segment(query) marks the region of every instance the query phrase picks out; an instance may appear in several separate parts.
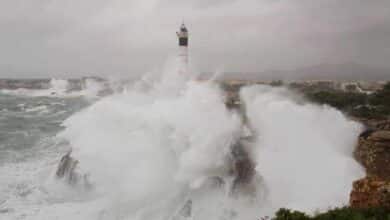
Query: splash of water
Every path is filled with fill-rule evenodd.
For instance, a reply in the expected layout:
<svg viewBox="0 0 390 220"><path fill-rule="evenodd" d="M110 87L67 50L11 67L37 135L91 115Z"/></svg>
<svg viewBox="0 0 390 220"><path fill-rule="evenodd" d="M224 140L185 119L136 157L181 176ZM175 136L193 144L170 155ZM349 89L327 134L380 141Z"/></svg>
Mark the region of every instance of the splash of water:
<svg viewBox="0 0 390 220"><path fill-rule="evenodd" d="M99 193L103 194L113 200L116 208L109 207L107 212L111 213L119 207L128 207L125 209L120 208L120 215L158 217L170 218L187 198L189 193L198 189L209 177L226 175L228 171L227 159L230 152L230 147L239 138L241 124L240 117L236 114L229 112L225 107L222 93L218 87L211 83L199 83L192 81L187 81L182 77L174 77L170 73L157 82L142 86L138 84L124 93L105 98L92 106L68 119L64 124L68 128L59 136L68 139L73 148L73 154L80 162L80 167L91 173L91 180Z"/></svg>
<svg viewBox="0 0 390 220"><path fill-rule="evenodd" d="M71 80L65 79L59 79L51 78L46 89L32 89L20 88L12 90L4 89L0 90L0 93L11 95L21 96L40 97L56 97L63 98L78 97L82 96L88 98L97 98L101 92L107 90L106 86L103 83L90 78L80 80L81 84L82 84L81 88L74 89L72 86Z"/></svg>
<svg viewBox="0 0 390 220"><path fill-rule="evenodd" d="M81 161L80 166L89 171L98 192L108 197L112 205L105 210L108 216L118 215L125 219L171 219L186 202L191 201L193 219L253 219L260 216L271 215L277 208L284 207L312 211L345 204L348 200L348 195L352 181L362 175L362 170L352 158L352 152L356 137L361 128L357 123L350 121L335 109L299 102L287 90L264 87L253 87L242 89L242 99L245 104L249 122L257 137L257 141L250 146L257 163L257 175L262 177L264 181L256 181L252 193L263 192L251 199L240 195L231 196L222 188L207 187L207 180L213 177L220 177L229 181L231 147L240 137L243 126L239 115L226 109L222 92L213 82L200 82L189 80L174 74L169 74L152 83L135 86L124 94L118 94L102 100L89 108L73 116L65 122L66 130L60 135L69 140L74 149L74 156Z"/></svg>
<svg viewBox="0 0 390 220"><path fill-rule="evenodd" d="M254 181L242 191L232 194L232 148L241 138L244 127L241 114L226 109L223 92L214 82L199 82L169 69L160 77L147 76L121 92L102 99L91 106L73 115L64 122L66 129L57 136L67 140L73 148L73 156L79 160L80 172L88 172L94 188L92 197L81 190L59 187L57 181L46 183L45 189L58 200L59 196L61 203L54 202L43 207L31 218L42 219L168 219L227 219L257 219L262 216L272 215L275 210L282 207L311 211L341 205L347 202L352 181L362 175L362 170L352 158L352 151L361 126L347 119L343 114L333 108L309 104L287 90L261 86L244 88L241 93L249 126L255 136L254 141L248 143L248 149L257 166Z"/></svg>
<svg viewBox="0 0 390 220"><path fill-rule="evenodd" d="M364 171L352 157L353 151L356 145L357 137L362 128L360 124L348 119L339 111L327 106L319 106L305 102L302 97L284 88L273 88L266 86L253 86L242 89L241 96L246 105L247 114L251 125L258 137L252 152L256 155L257 171L262 175L268 190L267 200L262 204L262 210L267 214L281 207L286 207L309 212L348 205L351 183L364 175Z"/></svg>

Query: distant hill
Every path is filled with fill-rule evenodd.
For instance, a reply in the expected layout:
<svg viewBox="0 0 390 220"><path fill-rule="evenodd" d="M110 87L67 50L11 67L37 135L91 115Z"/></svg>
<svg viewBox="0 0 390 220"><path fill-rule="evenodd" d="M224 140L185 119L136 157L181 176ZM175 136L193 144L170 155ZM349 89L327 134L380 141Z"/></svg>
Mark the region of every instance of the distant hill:
<svg viewBox="0 0 390 220"><path fill-rule="evenodd" d="M338 79L349 80L390 80L390 69L381 68L368 66L355 63L345 63L343 64L322 64L304 68L301 68L294 71L294 74L301 78L326 79L334 80Z"/></svg>
<svg viewBox="0 0 390 220"><path fill-rule="evenodd" d="M361 64L353 63L345 63L341 64L322 64L300 68L293 70L273 70L256 73L226 73L218 78L229 79L256 80L346 80L353 81L366 80L375 81L386 80L390 80L390 69L366 66Z"/></svg>

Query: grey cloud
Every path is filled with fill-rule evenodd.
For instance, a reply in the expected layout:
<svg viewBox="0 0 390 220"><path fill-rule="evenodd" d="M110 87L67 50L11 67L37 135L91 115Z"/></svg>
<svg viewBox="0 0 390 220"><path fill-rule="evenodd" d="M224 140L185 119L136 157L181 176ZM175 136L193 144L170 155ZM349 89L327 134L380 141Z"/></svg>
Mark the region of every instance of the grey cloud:
<svg viewBox="0 0 390 220"><path fill-rule="evenodd" d="M390 37L390 1L386 0L367 1L361 0L201 0L180 1L176 0L91 0L69 1L41 0L30 1L16 0L3 0L0 9L0 77L19 77L98 74L107 75L117 74L128 75L141 74L163 64L165 60L176 53L176 39L175 32L183 18L189 27L191 36L190 47L192 60L200 71L212 71L219 70L235 72L244 71L259 72L270 69L291 69L323 63L333 63L352 62L375 66L390 68Z"/></svg>

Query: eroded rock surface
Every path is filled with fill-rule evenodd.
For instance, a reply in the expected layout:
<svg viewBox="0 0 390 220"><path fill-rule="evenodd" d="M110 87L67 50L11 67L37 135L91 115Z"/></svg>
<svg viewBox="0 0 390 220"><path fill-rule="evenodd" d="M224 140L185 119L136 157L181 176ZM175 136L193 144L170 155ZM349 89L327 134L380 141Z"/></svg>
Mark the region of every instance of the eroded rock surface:
<svg viewBox="0 0 390 220"><path fill-rule="evenodd" d="M350 195L350 205L355 208L360 208L381 207L390 208L390 182L381 179L377 177L367 177L362 179L358 180L353 183L353 189Z"/></svg>
<svg viewBox="0 0 390 220"><path fill-rule="evenodd" d="M360 135L358 145L355 151L355 157L365 168L368 176L375 176L388 181L390 180L390 130L378 129L369 129L364 132ZM378 124L383 128L387 128L390 124L390 120L387 124Z"/></svg>
<svg viewBox="0 0 390 220"><path fill-rule="evenodd" d="M359 138L358 145L355 151L355 158L366 168L367 177L354 182L352 191L350 195L350 206L357 208L380 207L390 208L390 122L388 119L387 121L383 121L372 124L370 128L360 134Z"/></svg>
<svg viewBox="0 0 390 220"><path fill-rule="evenodd" d="M63 156L60 161L56 172L56 177L63 180L70 185L74 186L79 185L81 185L87 188L88 188L92 187L88 179L88 175L87 174L83 174L77 171L77 168L79 161L75 159L71 156L71 152L69 152Z"/></svg>

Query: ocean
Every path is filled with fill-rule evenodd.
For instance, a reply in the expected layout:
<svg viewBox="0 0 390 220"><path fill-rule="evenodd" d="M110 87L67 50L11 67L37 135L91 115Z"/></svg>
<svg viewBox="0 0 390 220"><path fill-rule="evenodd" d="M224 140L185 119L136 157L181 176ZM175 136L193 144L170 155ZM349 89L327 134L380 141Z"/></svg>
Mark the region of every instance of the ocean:
<svg viewBox="0 0 390 220"><path fill-rule="evenodd" d="M21 218L24 214L23 210L26 212L32 212L35 210L28 210L22 205L40 203L42 198L34 197L38 194L45 194L44 189L40 187L44 180L41 175L48 176L45 172L56 166L56 164L63 153L69 149L69 144L64 140L57 138L55 134L64 129L62 122L71 115L90 105L93 101L84 97L64 97L52 95L42 96L45 94L37 95L33 95L34 92L44 92L42 91L31 91L27 94L19 94L14 91L4 91L0 93L0 201L0 219L8 219L7 215L11 213L20 212L14 218ZM11 220L14 217L8 216Z"/></svg>
<svg viewBox="0 0 390 220"><path fill-rule="evenodd" d="M70 81L52 79L47 87L36 89L26 89L0 90L0 219L128 219L169 220L173 219L248 220L272 215L278 209L284 207L313 212L347 204L352 181L364 175L364 171L353 158L352 153L362 126L344 116L341 112L328 106L319 106L303 101L301 96L285 88L277 88L261 85L244 87L240 93L245 112L235 111L225 106L225 93L218 84L212 81L198 81L169 71L158 76L148 76L136 81L110 84L111 92L107 93L107 82L92 82L78 90L69 90ZM87 188L82 184L71 184L56 176L56 171L62 156L69 152L78 162L75 172L87 176L92 187ZM253 176L244 183L240 183L239 159L233 151L237 145L242 146L255 166ZM248 131L251 138L247 139Z"/></svg>

